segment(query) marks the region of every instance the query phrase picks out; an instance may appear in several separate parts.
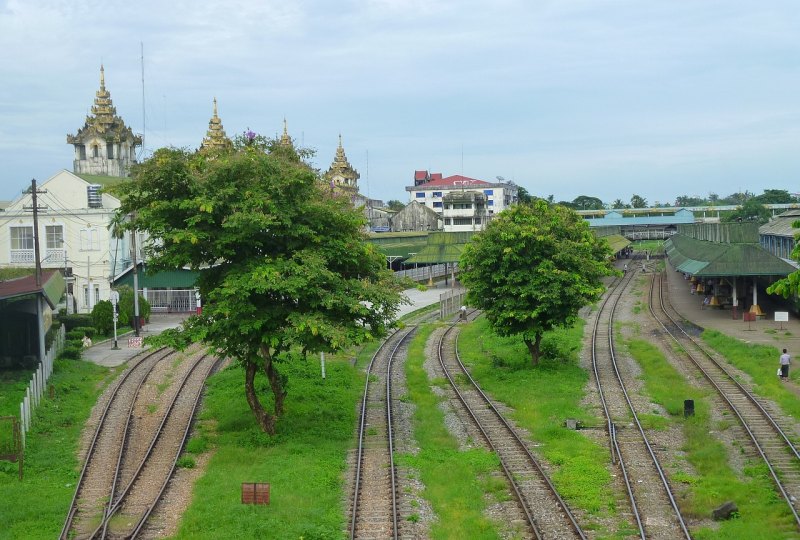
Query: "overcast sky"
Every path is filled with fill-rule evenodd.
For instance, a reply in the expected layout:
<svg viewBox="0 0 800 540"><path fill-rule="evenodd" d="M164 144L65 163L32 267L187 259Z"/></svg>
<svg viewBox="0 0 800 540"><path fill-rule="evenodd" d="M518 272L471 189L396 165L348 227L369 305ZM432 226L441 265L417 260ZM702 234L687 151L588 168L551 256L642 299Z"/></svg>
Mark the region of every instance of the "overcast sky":
<svg viewBox="0 0 800 540"><path fill-rule="evenodd" d="M348 159L361 174L360 191L374 198L407 200L415 169L493 181L499 176L525 187L532 194L570 201L579 194L628 201L634 192L653 202L671 202L679 195L725 195L742 190L786 189L800 192L800 4L795 0L495 0L491 1L387 0L360 1L282 0L203 2L199 0L150 1L0 0L0 199L13 199L36 177L41 183L61 169L72 169L73 150L65 136L81 128L99 85L99 64L105 65L106 84L119 114L136 133L146 132L146 155L161 146L197 148L206 132L215 95L223 125L230 136L250 129L272 137L282 130L284 116L295 142L318 151L313 164L324 171L331 165L340 132ZM141 55L144 49L144 116Z"/></svg>

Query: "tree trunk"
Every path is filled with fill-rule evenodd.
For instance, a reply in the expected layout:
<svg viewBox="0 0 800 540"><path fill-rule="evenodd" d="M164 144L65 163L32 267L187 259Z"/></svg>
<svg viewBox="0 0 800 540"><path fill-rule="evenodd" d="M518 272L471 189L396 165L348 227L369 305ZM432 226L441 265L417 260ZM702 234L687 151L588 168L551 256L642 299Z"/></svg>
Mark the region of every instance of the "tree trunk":
<svg viewBox="0 0 800 540"><path fill-rule="evenodd" d="M523 340L528 349L531 356L531 362L532 366L538 365L541 353L540 350L540 346L542 337L541 333L537 333L533 341L527 338L523 338Z"/></svg>
<svg viewBox="0 0 800 540"><path fill-rule="evenodd" d="M257 396L254 385L254 381L258 366L254 362L247 361L245 369L245 384L246 398L249 406L262 430L271 435L275 435L276 416L266 411Z"/></svg>
<svg viewBox="0 0 800 540"><path fill-rule="evenodd" d="M283 387L283 384L279 373L272 360L272 356L268 355L265 360L264 365L267 377L274 396L275 410L275 415L279 417L284 413L284 402L287 392Z"/></svg>

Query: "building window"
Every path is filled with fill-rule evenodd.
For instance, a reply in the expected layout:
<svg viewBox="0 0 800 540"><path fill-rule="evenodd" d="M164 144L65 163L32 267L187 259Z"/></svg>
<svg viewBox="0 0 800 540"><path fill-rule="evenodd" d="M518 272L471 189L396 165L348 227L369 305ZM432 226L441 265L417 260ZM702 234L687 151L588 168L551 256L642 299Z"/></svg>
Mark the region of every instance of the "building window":
<svg viewBox="0 0 800 540"><path fill-rule="evenodd" d="M487 189L483 191L486 196L492 196L493 194L493 190L491 189Z"/></svg>
<svg viewBox="0 0 800 540"><path fill-rule="evenodd" d="M99 250L99 232L97 228L86 228L80 230L80 245L82 251L92 251Z"/></svg>
<svg viewBox="0 0 800 540"><path fill-rule="evenodd" d="M59 225L49 225L45 227L46 237L46 249L61 249L64 247L63 232L63 226Z"/></svg>
<svg viewBox="0 0 800 540"><path fill-rule="evenodd" d="M475 217L474 220L474 222L476 225L481 224L482 221L480 217Z"/></svg>
<svg viewBox="0 0 800 540"><path fill-rule="evenodd" d="M433 197L438 198L436 197L441 198L442 196L442 192L433 192L432 195Z"/></svg>
<svg viewBox="0 0 800 540"><path fill-rule="evenodd" d="M29 226L18 226L16 227L11 227L11 250L34 249L33 227Z"/></svg>
<svg viewBox="0 0 800 540"><path fill-rule="evenodd" d="M451 218L445 218L444 223L446 225L451 225Z"/></svg>
<svg viewBox="0 0 800 540"><path fill-rule="evenodd" d="M472 218L466 217L468 218L453 218L453 225L472 225Z"/></svg>
<svg viewBox="0 0 800 540"><path fill-rule="evenodd" d="M433 204L433 208L441 208L443 207L443 203L440 201L434 201Z"/></svg>
<svg viewBox="0 0 800 540"><path fill-rule="evenodd" d="M86 160L86 149L85 145L77 145L79 160Z"/></svg>
<svg viewBox="0 0 800 540"><path fill-rule="evenodd" d="M494 205L494 201L492 200L490 200L487 202L488 206L492 206Z"/></svg>
<svg viewBox="0 0 800 540"><path fill-rule="evenodd" d="M98 158L99 156L99 148L97 145L93 145L92 148L92 152L93 158Z"/></svg>
<svg viewBox="0 0 800 540"><path fill-rule="evenodd" d="M113 143L107 143L107 158L109 159L113 159L114 157L114 147Z"/></svg>
<svg viewBox="0 0 800 540"><path fill-rule="evenodd" d="M423 192L416 192L416 198L425 198L425 193Z"/></svg>

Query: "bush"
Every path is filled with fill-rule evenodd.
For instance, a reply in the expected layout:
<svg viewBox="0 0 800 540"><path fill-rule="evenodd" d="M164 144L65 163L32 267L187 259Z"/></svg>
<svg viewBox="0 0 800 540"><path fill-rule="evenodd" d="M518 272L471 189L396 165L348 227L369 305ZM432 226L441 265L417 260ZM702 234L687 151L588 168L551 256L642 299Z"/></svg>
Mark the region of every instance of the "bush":
<svg viewBox="0 0 800 540"><path fill-rule="evenodd" d="M134 326L134 310L133 289L128 286L123 286L118 289L120 294L119 307L119 317L118 321L119 325L127 325ZM143 296L139 295L139 312L141 317L148 321L150 317L151 309L149 303L145 300Z"/></svg>
<svg viewBox="0 0 800 540"><path fill-rule="evenodd" d="M91 315L94 327L97 329L100 334L107 335L111 333L113 329L113 318L114 310L113 305L109 300L104 300L98 302L94 307Z"/></svg>
<svg viewBox="0 0 800 540"><path fill-rule="evenodd" d="M97 332L96 328L93 326L83 326L77 328L73 329L82 332L81 338L85 335L91 338L95 337L94 336Z"/></svg>
<svg viewBox="0 0 800 540"><path fill-rule="evenodd" d="M64 325L67 332L75 328L79 327L83 327L92 326L91 316L87 314L75 314L71 315L67 315L60 318L61 321Z"/></svg>
<svg viewBox="0 0 800 540"><path fill-rule="evenodd" d="M59 356L59 358L66 359L71 359L76 360L80 359L83 350L83 346L80 342L68 341Z"/></svg>
<svg viewBox="0 0 800 540"><path fill-rule="evenodd" d="M84 335L83 330L76 328L66 333L67 340L72 341L81 341Z"/></svg>

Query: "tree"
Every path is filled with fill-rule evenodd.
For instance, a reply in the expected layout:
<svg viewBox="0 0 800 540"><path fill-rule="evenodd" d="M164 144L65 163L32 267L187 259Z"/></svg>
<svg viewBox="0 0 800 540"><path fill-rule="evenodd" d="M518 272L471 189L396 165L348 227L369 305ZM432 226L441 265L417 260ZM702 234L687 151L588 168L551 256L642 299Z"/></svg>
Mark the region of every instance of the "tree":
<svg viewBox="0 0 800 540"><path fill-rule="evenodd" d="M514 206L502 212L465 246L460 262L461 278L468 291L468 302L484 310L491 327L501 336L520 335L530 353L532 365L536 365L540 358L540 345L543 333L556 327L573 325L580 308L599 299L604 289L601 278L613 272L610 260L611 252L606 241L595 237L588 225L576 212L559 205L549 205L542 199L531 204Z"/></svg>
<svg viewBox="0 0 800 540"><path fill-rule="evenodd" d="M683 195L676 198L674 206L677 207L693 207L702 206L706 205L707 201L698 197L691 197L687 195Z"/></svg>
<svg viewBox="0 0 800 540"><path fill-rule="evenodd" d="M770 215L770 211L760 202L755 198L750 198L736 210L732 212L722 219L726 222L747 221L762 223L769 221Z"/></svg>
<svg viewBox="0 0 800 540"><path fill-rule="evenodd" d="M754 199L763 204L785 204L795 202L793 196L786 190L769 189L764 191L761 195L755 196Z"/></svg>
<svg viewBox="0 0 800 540"><path fill-rule="evenodd" d="M647 200L642 197L636 194L634 194L631 199L630 204L632 208L647 208Z"/></svg>
<svg viewBox="0 0 800 540"><path fill-rule="evenodd" d="M380 253L365 240L363 214L349 200L318 179L317 174L289 147L245 143L227 151L209 154L193 153L175 149L159 149L151 158L136 168L133 181L120 184L121 212L136 214L126 226L145 232L157 240L146 247L149 269L164 270L188 266L200 273L197 283L203 300L203 312L188 319L180 329L162 334L156 342L181 347L200 340L208 344L221 356L231 357L244 368L244 395L256 420L263 431L274 435L287 393L287 381L280 369L281 362L299 361L310 353L339 350L386 334L401 300L399 288ZM268 390L255 379L262 374L266 377Z"/></svg>
<svg viewBox="0 0 800 540"><path fill-rule="evenodd" d="M572 202L574 208L582 210L596 210L604 208L604 204L602 200L596 197L582 195L575 198Z"/></svg>
<svg viewBox="0 0 800 540"><path fill-rule="evenodd" d="M527 189L522 186L518 186L517 197L519 203L530 203L533 199L532 195L528 191Z"/></svg>
<svg viewBox="0 0 800 540"><path fill-rule="evenodd" d="M612 204L612 209L624 209L629 206L627 205L620 199L616 199Z"/></svg>
<svg viewBox="0 0 800 540"><path fill-rule="evenodd" d="M786 299L792 298L800 294L800 270L798 270L775 282L766 289L768 294L776 294L781 296ZM796 242L791 255L792 259L796 261L800 261L800 242ZM800 229L800 220L795 220L792 224L793 229ZM795 231L795 238L800 234Z"/></svg>
<svg viewBox="0 0 800 540"><path fill-rule="evenodd" d="M405 204L398 200L389 200L387 203L387 207L389 210L398 211L402 210L405 206Z"/></svg>

